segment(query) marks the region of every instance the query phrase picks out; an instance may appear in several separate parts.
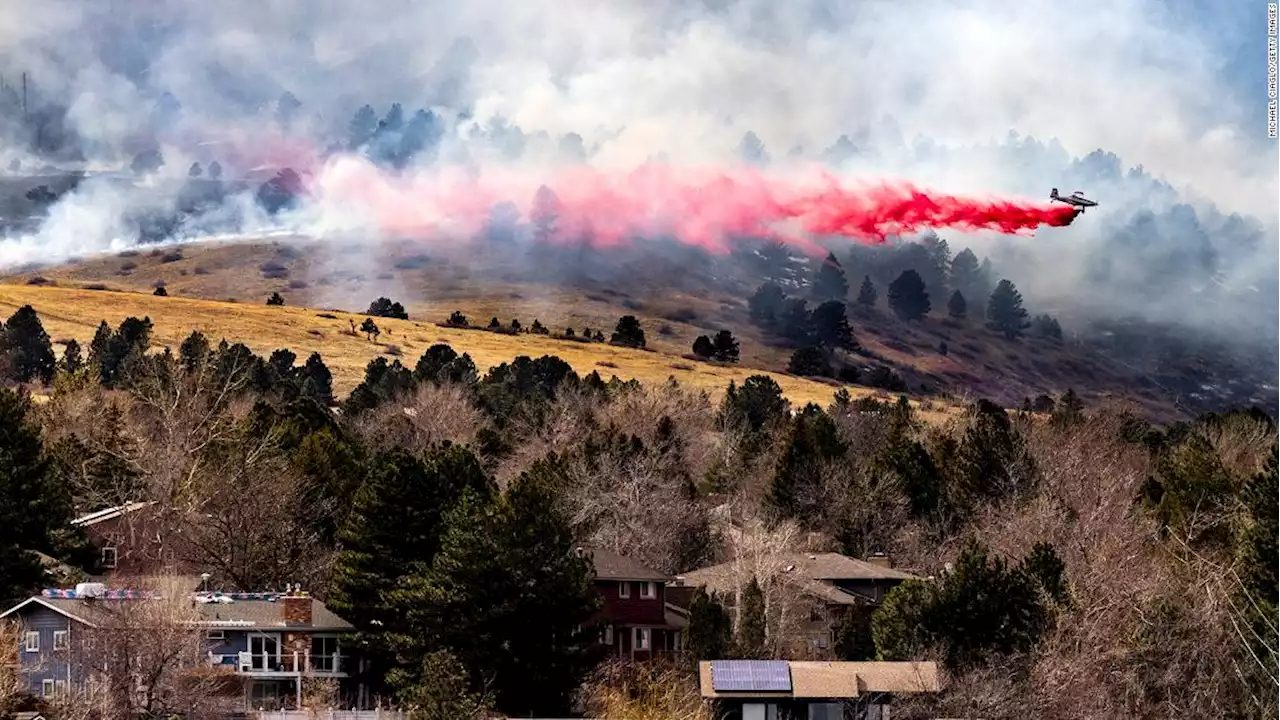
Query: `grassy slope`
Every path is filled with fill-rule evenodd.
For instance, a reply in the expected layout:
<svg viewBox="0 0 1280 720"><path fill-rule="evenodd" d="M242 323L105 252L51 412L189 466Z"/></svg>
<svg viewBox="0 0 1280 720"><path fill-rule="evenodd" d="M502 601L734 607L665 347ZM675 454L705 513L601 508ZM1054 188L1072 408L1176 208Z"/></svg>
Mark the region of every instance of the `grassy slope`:
<svg viewBox="0 0 1280 720"><path fill-rule="evenodd" d="M450 331L429 326L459 309L474 323L482 325L495 315L505 324L517 316L526 327L535 319L557 332L566 327L603 329L607 335L620 315L635 314L642 320L650 348L669 357L621 363L611 355L618 350L529 338L458 338L479 364L516 355L514 341L527 355L556 349L580 371L600 361L619 363L618 375L650 379L689 374L669 367L688 351L695 337L729 327L741 341L742 367L782 370L790 351L770 344L747 319L745 298L753 284L736 297L707 283L671 281L670 286L654 292L652 273L622 273L604 281L532 282L527 268L478 251L465 253L426 248L430 261L419 263L423 247L369 248L372 257L315 246L263 241L252 243L190 245L179 249L154 249L86 259L57 267L0 276L0 281L21 285L39 276L66 288L100 283L112 289L148 294L157 282L165 285L171 298L231 299L256 311L271 292L281 292L288 305L359 310L380 294L398 300L437 337L453 337ZM978 321L957 322L939 316L906 325L882 310L851 314L850 321L861 344L877 357L898 367L917 390L923 382L957 396L990 397L1011 406L1042 392L1059 393L1073 387L1086 398L1121 397L1137 402L1158 418L1177 414L1168 399L1137 380L1134 372L1080 346L1027 338L1011 343L983 328ZM391 339L413 360L420 341L411 333L407 342L393 324ZM696 374L712 374L701 386L728 381L726 370L698 364ZM298 328L336 334L336 321L325 323L311 313L307 316L317 325ZM310 337L290 341L295 352L330 340ZM280 277L266 277L262 269L270 262L284 268ZM362 366L373 353L366 347L348 361ZM680 268L656 271L664 281ZM949 347L945 356L938 352L942 341Z"/></svg>
<svg viewBox="0 0 1280 720"><path fill-rule="evenodd" d="M261 355L278 348L288 348L303 358L312 351L320 352L334 374L336 392L346 394L358 383L367 362L395 345L403 354L402 362L412 366L418 356L433 343L447 343L460 352L468 352L482 370L521 355L555 354L568 362L582 375L598 369L604 378L614 374L652 384L674 376L683 384L707 390L715 398L733 380L740 383L758 370L693 362L671 355L596 344L578 343L531 335L510 336L480 331L445 328L421 320L376 319L384 334L377 343L341 332L349 329L349 320L362 321L362 315L331 311L334 319L319 317L316 309L153 296L149 294L21 285L0 285L0 314L7 316L22 305L30 304L37 310L50 336L56 341L73 338L86 347L102 319L114 326L127 316L149 316L154 324L154 345L176 347L189 332L199 329L211 338L242 342ZM793 403L817 402L824 405L830 402L834 388L821 383L775 373L767 373L776 379ZM850 388L855 396L870 394L866 389Z"/></svg>

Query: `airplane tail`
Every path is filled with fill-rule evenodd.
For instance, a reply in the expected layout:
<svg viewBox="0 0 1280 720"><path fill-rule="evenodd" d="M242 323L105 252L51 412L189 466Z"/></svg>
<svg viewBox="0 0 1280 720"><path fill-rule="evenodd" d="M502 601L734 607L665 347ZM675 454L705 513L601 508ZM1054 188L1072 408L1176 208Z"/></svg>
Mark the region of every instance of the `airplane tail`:
<svg viewBox="0 0 1280 720"><path fill-rule="evenodd" d="M1059 196L1058 189L1056 188L1052 188L1051 191L1050 195L1050 199L1057 199Z"/></svg>

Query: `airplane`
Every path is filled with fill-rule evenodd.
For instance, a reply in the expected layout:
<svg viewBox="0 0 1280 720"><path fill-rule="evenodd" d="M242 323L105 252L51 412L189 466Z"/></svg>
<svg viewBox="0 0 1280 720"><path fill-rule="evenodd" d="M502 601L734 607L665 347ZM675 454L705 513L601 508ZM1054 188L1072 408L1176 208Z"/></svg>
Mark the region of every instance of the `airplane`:
<svg viewBox="0 0 1280 720"><path fill-rule="evenodd" d="M1059 201L1074 206L1078 213L1083 213L1087 207L1093 207L1097 206L1097 202L1084 198L1081 191L1076 191L1068 196L1063 196L1059 195L1057 188L1052 188L1049 198L1053 201Z"/></svg>

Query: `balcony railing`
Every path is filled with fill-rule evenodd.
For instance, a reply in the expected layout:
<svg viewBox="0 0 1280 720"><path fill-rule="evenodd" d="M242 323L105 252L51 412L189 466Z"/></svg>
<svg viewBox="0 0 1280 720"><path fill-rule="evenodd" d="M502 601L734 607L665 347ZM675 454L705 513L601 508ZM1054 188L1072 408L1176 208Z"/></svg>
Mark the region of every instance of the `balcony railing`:
<svg viewBox="0 0 1280 720"><path fill-rule="evenodd" d="M300 674L306 676L342 676L347 675L351 657L338 654L306 654L296 653L271 655L244 651L237 653L217 655L210 653L209 662L215 666L229 667L241 673L257 675L273 675L292 676Z"/></svg>

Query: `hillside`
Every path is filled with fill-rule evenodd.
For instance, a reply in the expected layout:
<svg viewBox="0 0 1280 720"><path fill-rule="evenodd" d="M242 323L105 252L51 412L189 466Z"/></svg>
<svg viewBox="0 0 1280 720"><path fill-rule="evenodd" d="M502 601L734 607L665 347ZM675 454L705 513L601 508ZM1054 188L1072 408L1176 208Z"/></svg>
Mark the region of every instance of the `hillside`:
<svg viewBox="0 0 1280 720"><path fill-rule="evenodd" d="M367 363L378 355L397 356L411 367L419 355L434 343L447 343L460 353L469 353L482 371L520 355L557 355L584 375L596 370L607 379L610 375L657 384L671 377L718 398L731 380L739 383L760 371L751 368L696 362L662 352L637 350L598 343L581 343L528 334L510 335L442 327L428 321L376 318L382 334L377 343L349 332L352 320L358 325L366 316L346 312L157 296L139 293L24 285L0 285L0 315L7 316L22 305L33 305L54 343L73 338L86 348L102 319L114 327L127 316L150 317L154 324L153 346L177 347L193 329L212 337L243 343L256 353L265 355L278 348L288 348L302 357L318 351L334 374L334 391L343 396L359 383ZM813 402L826 406L834 393L832 385L768 371L794 404ZM866 388L849 388L854 397L873 394ZM947 412L937 405L931 414L940 415Z"/></svg>
<svg viewBox="0 0 1280 720"><path fill-rule="evenodd" d="M576 248L519 249L475 244L452 248L410 243L339 247L301 240L265 239L255 242L213 243L135 250L78 260L59 266L19 271L0 278L16 286L101 287L146 295L128 302L152 303L148 294L158 285L166 286L170 302L185 298L234 302L238 319L225 323L226 332L253 345L266 336L254 320L268 294L279 291L287 305L360 311L379 295L401 302L419 327L431 329L432 337L402 334L393 322L390 342L411 356L421 343L453 337L481 363L554 348L581 371L601 362L616 362L618 375L663 379L670 373L707 387L725 384L735 371L682 361L697 336L728 328L741 340L741 366L782 372L792 349L765 336L749 319L746 299L760 283L757 258L700 256L674 249L644 254L613 251L607 256ZM1013 407L1041 393L1059 394L1070 388L1090 401L1117 400L1141 407L1153 420L1181 417L1222 404L1268 404L1267 389L1250 382L1224 386L1220 398L1200 391L1214 371L1199 352L1172 358L1124 356L1088 337L1058 341L1028 337L1011 342L984 328L978 319L952 320L940 306L921 322L903 323L886 311L883 296L874 310L850 313L849 319L863 352L850 360L864 368L885 364L905 379L911 392L955 400L983 396ZM516 317L526 327L536 319L552 330L593 328L609 333L620 315L635 314L645 326L648 347L663 357L617 355L624 351L527 337L515 339L433 328L456 309L481 326L496 316L504 326ZM310 325L295 325L294 350L326 345L346 321L325 321L306 311ZM339 346L330 349L344 384L372 354L372 349L339 335ZM80 320L93 323L115 304L90 295ZM795 260L797 279L808 271L806 261ZM170 335L184 331L186 319L179 316ZM673 364L696 366L695 372L673 369ZM241 337L240 326L253 327L250 338Z"/></svg>

